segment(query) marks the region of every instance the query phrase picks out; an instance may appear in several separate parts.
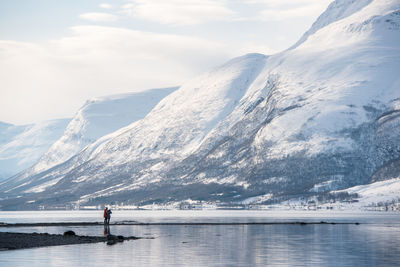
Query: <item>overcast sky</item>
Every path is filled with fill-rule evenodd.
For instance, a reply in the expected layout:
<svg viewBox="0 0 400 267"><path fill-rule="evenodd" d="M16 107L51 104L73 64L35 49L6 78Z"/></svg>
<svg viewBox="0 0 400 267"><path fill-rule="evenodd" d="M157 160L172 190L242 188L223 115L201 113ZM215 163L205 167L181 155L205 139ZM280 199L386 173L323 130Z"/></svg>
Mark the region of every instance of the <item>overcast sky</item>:
<svg viewBox="0 0 400 267"><path fill-rule="evenodd" d="M219 65L231 58L252 52L271 54L284 50L296 42L326 8L332 0L116 0L112 1L84 0L0 0L0 121L16 124L25 124L51 119L72 117L77 110L87 99L98 96L180 85L190 78Z"/></svg>

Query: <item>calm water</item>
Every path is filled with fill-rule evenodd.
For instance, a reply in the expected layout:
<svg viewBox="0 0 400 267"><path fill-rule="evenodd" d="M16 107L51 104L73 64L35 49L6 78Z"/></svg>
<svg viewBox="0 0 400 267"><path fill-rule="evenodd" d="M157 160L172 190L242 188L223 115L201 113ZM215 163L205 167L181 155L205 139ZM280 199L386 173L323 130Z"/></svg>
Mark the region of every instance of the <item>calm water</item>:
<svg viewBox="0 0 400 267"><path fill-rule="evenodd" d="M171 225L127 226L110 226L111 234L131 235L155 238L130 241L111 246L102 243L49 247L0 252L0 266L179 266L400 266L400 214L388 213L303 212L249 211L113 211L112 221L165 222L285 222L298 221L317 222L322 220L332 222L360 222L360 225L208 225L175 226ZM102 221L102 211L72 211L59 212L0 212L0 222L55 222ZM0 228L1 231L62 233L66 230L72 230L81 235L103 235L104 229L102 225L85 227L48 227Z"/></svg>

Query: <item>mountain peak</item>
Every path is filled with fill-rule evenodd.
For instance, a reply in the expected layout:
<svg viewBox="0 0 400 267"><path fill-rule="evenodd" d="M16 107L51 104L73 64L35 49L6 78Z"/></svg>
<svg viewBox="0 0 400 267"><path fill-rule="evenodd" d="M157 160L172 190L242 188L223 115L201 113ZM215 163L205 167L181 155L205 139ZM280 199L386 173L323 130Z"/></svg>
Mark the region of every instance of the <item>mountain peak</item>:
<svg viewBox="0 0 400 267"><path fill-rule="evenodd" d="M297 43L289 49L293 49L299 46L307 40L311 36L320 30L328 26L341 21L344 23L334 30L354 31L355 25L366 25L377 19L386 15L394 11L399 11L400 5L398 1L394 0L334 0L328 7L325 12L322 13L307 32L301 37Z"/></svg>

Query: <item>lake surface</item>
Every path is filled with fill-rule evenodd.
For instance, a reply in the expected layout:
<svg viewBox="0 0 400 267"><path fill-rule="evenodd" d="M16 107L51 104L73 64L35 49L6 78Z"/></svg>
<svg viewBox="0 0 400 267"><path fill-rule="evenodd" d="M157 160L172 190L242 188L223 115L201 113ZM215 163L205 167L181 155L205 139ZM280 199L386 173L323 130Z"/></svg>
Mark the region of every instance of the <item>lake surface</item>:
<svg viewBox="0 0 400 267"><path fill-rule="evenodd" d="M128 241L111 246L101 243L48 247L9 251L0 251L0 266L176 266L358 266L400 266L400 213L363 213L308 211L136 211L120 211L114 210L111 221L133 221L147 223L200 223L204 222L237 223L265 222L270 223L294 222L298 221L309 222L359 222L361 225L349 224L327 224L295 225L291 224L243 225L110 225L111 234L128 236L153 237L155 239L144 239ZM37 212L0 212L0 222L14 223L53 222L102 222L102 211L39 211ZM104 227L100 226L0 228L0 231L62 233L67 230L72 230L81 235L104 235Z"/></svg>

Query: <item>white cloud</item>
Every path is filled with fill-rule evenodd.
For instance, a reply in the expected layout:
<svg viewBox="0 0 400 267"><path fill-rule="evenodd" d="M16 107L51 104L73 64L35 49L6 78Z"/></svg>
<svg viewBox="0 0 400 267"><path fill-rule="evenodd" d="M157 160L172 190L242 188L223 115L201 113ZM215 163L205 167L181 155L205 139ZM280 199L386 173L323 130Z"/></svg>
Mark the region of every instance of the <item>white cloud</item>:
<svg viewBox="0 0 400 267"><path fill-rule="evenodd" d="M261 5L262 9L257 17L252 19L258 20L271 21L283 21L287 20L300 18L315 17L321 14L333 0L246 0L246 4L256 4Z"/></svg>
<svg viewBox="0 0 400 267"><path fill-rule="evenodd" d="M88 13L80 14L79 17L86 20L96 22L108 22L115 21L119 18L117 16L112 14L107 13L103 13L97 12L99 13L92 12L94 13Z"/></svg>
<svg viewBox="0 0 400 267"><path fill-rule="evenodd" d="M112 5L105 3L103 3L99 5L100 8L107 9L112 9Z"/></svg>
<svg viewBox="0 0 400 267"><path fill-rule="evenodd" d="M158 34L118 28L94 26L78 26L73 28L70 36L45 43L29 43L10 41L0 41L0 99L0 120L19 123L26 123L41 120L71 116L85 100L91 97L124 92L139 91L150 88L179 85L189 78L222 63L234 56L225 45L199 38L165 34Z"/></svg>
<svg viewBox="0 0 400 267"><path fill-rule="evenodd" d="M314 5L318 5L322 3L326 4L334 1L332 0L245 0L246 3L251 4L262 4L269 7L274 7L274 8L278 7L289 6L296 7L294 6Z"/></svg>
<svg viewBox="0 0 400 267"><path fill-rule="evenodd" d="M232 18L236 13L227 7L227 2L222 0L133 0L132 2L123 6L124 12L130 15L141 19L158 22L163 24L186 25L198 24L210 21L226 20Z"/></svg>
<svg viewBox="0 0 400 267"><path fill-rule="evenodd" d="M290 19L299 18L303 18L318 15L325 9L320 7L322 6L310 5L311 6L306 6L302 7L287 9L266 9L260 12L260 19L267 21L282 21Z"/></svg>

